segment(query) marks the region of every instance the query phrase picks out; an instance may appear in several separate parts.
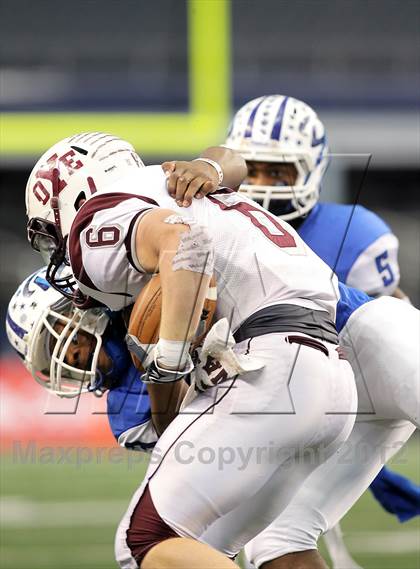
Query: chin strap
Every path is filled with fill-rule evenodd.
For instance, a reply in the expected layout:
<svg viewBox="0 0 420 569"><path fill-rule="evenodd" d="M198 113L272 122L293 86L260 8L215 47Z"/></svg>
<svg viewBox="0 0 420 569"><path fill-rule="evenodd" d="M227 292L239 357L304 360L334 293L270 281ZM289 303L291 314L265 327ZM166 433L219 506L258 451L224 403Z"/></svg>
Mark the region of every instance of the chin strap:
<svg viewBox="0 0 420 569"><path fill-rule="evenodd" d="M61 233L61 220L59 206L60 179L60 173L58 167L53 168L51 180L52 184L52 196L50 199L50 204L52 208L54 216L54 221Z"/></svg>

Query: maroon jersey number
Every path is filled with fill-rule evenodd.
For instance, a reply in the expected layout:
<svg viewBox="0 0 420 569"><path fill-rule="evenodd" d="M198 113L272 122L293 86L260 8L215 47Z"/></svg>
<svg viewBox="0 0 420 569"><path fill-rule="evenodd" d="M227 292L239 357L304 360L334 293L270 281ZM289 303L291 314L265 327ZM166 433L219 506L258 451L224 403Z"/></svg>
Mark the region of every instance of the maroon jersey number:
<svg viewBox="0 0 420 569"><path fill-rule="evenodd" d="M276 218L269 213L256 207L246 202L240 202L229 205L223 203L209 195L208 197L211 201L219 206L223 210L236 210L248 217L253 224L255 226L266 235L265 236L278 246L282 248L289 248L296 247L296 242L294 238L281 224Z"/></svg>
<svg viewBox="0 0 420 569"><path fill-rule="evenodd" d="M121 235L121 231L119 227L115 226L103 226L98 229L90 228L86 233L85 237L86 243L89 247L93 248L98 247L106 247L113 246L119 242Z"/></svg>

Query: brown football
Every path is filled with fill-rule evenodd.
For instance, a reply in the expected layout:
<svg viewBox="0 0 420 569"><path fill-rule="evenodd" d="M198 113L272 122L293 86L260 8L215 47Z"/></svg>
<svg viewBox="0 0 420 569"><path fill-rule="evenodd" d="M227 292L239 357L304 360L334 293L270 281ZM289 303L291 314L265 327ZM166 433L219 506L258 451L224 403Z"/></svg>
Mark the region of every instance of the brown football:
<svg viewBox="0 0 420 569"><path fill-rule="evenodd" d="M141 344L154 344L158 342L159 335L162 300L162 294L160 280L160 275L156 274L151 279L147 285L141 291L133 307L130 317L128 329L129 334L136 336ZM211 326L216 308L217 296L216 281L213 275L210 282L203 308L201 319L193 346L198 345L204 338ZM140 361L131 353L132 358L135 365L139 370L144 371Z"/></svg>

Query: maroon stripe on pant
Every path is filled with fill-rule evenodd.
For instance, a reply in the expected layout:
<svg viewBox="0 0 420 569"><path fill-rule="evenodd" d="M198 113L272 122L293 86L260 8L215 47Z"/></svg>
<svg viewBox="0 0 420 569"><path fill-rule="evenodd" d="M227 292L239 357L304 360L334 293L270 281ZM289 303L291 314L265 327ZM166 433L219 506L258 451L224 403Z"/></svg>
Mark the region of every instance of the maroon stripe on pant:
<svg viewBox="0 0 420 569"><path fill-rule="evenodd" d="M299 344L316 349L324 353L328 358L329 352L325 345L312 338L305 337L293 335L286 336L286 341L291 344L294 343Z"/></svg>
<svg viewBox="0 0 420 569"><path fill-rule="evenodd" d="M148 484L131 516L126 541L132 556L140 567L143 560L148 551L161 542L171 538L175 538L180 537L174 530L165 523L159 515L153 503Z"/></svg>

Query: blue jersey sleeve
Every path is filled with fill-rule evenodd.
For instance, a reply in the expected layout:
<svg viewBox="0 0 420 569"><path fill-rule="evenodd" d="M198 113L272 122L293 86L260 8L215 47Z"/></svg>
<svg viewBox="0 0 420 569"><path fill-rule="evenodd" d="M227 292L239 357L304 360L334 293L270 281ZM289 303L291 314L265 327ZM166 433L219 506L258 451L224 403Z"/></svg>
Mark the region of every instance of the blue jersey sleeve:
<svg viewBox="0 0 420 569"><path fill-rule="evenodd" d="M114 385L107 393L107 411L109 423L114 436L121 445L126 447L146 450L152 447L157 438L152 424L150 402L146 387L140 378L140 373L134 366L125 342L126 326L121 312L109 312L110 322L104 335L103 348L112 362L112 368L106 375L105 379Z"/></svg>
<svg viewBox="0 0 420 569"><path fill-rule="evenodd" d="M330 203L319 203L310 213L307 218L298 229L298 233L314 252L324 260L334 271L341 282L346 283L351 269L362 254L381 237L387 234L392 234L391 229L378 215L359 205L354 206Z"/></svg>
<svg viewBox="0 0 420 569"><path fill-rule="evenodd" d="M151 415L150 401L145 384L140 379L140 374L133 364L131 365L126 372L119 385L108 392L107 403L107 410L110 426L117 441L121 435L128 430L150 421Z"/></svg>
<svg viewBox="0 0 420 569"><path fill-rule="evenodd" d="M336 320L336 326L338 333L342 330L350 316L361 306L373 299L365 293L359 290L347 286L340 282L339 283L339 289L340 297L337 305Z"/></svg>
<svg viewBox="0 0 420 569"><path fill-rule="evenodd" d="M408 521L412 518L420 515L420 486L406 478L384 467L378 474L376 478L372 483L370 489L375 497L386 511L397 516L400 522Z"/></svg>

